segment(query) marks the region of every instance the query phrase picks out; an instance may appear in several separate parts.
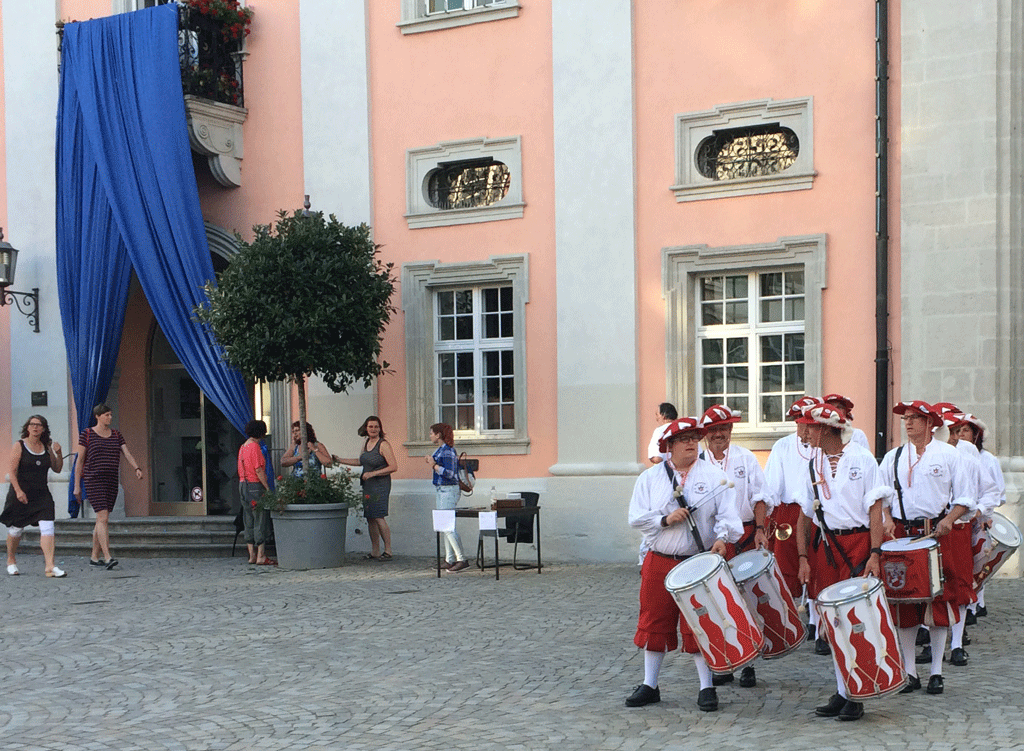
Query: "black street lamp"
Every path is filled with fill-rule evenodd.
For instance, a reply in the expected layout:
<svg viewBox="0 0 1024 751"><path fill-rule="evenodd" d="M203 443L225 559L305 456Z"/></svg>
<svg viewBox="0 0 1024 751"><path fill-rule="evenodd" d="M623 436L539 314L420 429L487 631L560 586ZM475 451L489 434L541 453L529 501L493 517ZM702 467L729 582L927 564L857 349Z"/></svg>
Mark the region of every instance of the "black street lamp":
<svg viewBox="0 0 1024 751"><path fill-rule="evenodd" d="M9 285L13 285L17 258L19 251L3 240L3 231L0 227L0 306L4 306L12 302L22 314L27 316L36 333L40 333L38 310L38 288L33 288L32 293L10 290Z"/></svg>

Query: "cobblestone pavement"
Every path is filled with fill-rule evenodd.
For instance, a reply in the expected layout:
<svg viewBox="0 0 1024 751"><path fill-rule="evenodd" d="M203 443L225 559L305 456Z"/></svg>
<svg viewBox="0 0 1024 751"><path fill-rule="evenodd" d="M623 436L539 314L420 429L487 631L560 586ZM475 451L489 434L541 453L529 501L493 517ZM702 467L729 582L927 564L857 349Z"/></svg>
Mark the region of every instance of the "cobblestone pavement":
<svg viewBox="0 0 1024 751"><path fill-rule="evenodd" d="M70 576L62 580L44 579L40 556L20 556L22 575L1 582L0 746L4 751L94 749L344 749L605 750L664 749L899 749L903 751L1024 748L1021 664L1023 581L995 581L988 589L989 616L970 629L970 666L945 667L946 693L936 697L921 692L869 702L864 720L848 724L813 717L813 707L835 691L831 659L814 655L808 645L780 660L757 663L757 688L721 687L719 713L698 712L696 674L688 656L671 656L662 673L662 703L630 710L622 702L642 677L642 657L633 646L639 578L634 565L551 565L541 574L504 569L501 581L473 569L437 579L428 559L397 559L390 563L351 560L343 569L297 573L247 565L241 560L124 560L116 571L90 570L86 558L57 558Z"/></svg>

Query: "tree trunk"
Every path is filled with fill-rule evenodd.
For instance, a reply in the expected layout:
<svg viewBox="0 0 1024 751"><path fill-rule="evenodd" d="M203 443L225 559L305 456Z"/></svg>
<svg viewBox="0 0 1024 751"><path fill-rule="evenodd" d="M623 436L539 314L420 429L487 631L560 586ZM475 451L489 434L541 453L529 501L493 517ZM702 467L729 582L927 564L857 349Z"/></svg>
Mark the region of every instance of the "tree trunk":
<svg viewBox="0 0 1024 751"><path fill-rule="evenodd" d="M296 383L298 391L298 397L300 437L300 455L304 482L308 477L309 468L308 453L308 446L306 422L306 406L305 381L304 376L300 374L296 378Z"/></svg>

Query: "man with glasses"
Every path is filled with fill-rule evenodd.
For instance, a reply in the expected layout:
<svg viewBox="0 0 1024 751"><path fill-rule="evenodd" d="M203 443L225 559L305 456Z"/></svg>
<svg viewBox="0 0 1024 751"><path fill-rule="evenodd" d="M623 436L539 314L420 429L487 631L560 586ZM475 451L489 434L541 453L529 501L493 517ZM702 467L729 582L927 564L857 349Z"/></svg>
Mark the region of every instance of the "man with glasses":
<svg viewBox="0 0 1024 751"><path fill-rule="evenodd" d="M887 531L901 537L933 534L939 543L945 580L942 593L930 603L891 606L898 627L905 668L911 680L902 692L908 693L922 688L915 662L915 641L919 625L929 625L932 657L927 694L943 694L942 658L950 625L964 617L964 609L970 602L973 589L973 562L970 525L959 521L969 519L977 508L977 482L959 451L945 442L933 439L933 429L942 425L942 418L928 402L917 400L896 404L892 412L901 415L908 441L885 454L880 467L882 477L895 488L896 494L891 505L891 519L887 519Z"/></svg>
<svg viewBox="0 0 1024 751"><path fill-rule="evenodd" d="M681 613L664 583L666 575L680 562L710 547L710 551L724 556L727 543L738 541L744 527L738 515L733 491L724 472L710 463L698 461L699 441L706 434L698 418L684 417L669 423L661 440L661 450L669 453L669 459L650 468L638 477L629 507L628 524L642 532L648 552L641 573L640 610L634 643L644 651L644 680L625 701L627 707L637 707L661 701L658 675L666 653L676 649L682 633L683 651L692 654L700 682L698 706L702 711L718 710L718 700L710 669L699 650L697 641L681 617ZM692 518L697 534L688 521Z"/></svg>

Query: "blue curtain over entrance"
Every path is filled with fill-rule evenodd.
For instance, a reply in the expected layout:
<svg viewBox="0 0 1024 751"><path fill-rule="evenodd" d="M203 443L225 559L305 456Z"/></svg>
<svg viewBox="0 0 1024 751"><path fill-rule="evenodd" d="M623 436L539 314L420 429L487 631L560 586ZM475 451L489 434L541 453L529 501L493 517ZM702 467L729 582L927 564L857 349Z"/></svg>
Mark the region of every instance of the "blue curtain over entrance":
<svg viewBox="0 0 1024 751"><path fill-rule="evenodd" d="M57 268L60 307L79 426L90 425L92 406L106 398L115 365L123 324L131 271L133 267L160 327L190 376L241 433L252 414L246 385L239 373L220 363L218 347L210 334L191 319L192 309L206 300L201 287L214 277L191 158L179 68L177 7L172 4L85 22L67 24L64 29L57 127ZM143 384L125 384L137 390Z"/></svg>

